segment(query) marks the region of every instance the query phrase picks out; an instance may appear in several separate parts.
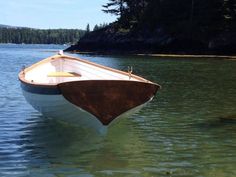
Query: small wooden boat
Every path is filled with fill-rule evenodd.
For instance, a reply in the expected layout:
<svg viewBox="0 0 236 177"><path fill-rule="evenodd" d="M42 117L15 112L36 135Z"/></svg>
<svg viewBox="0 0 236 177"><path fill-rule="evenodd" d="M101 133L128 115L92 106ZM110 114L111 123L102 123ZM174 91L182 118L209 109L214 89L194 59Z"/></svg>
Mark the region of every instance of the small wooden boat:
<svg viewBox="0 0 236 177"><path fill-rule="evenodd" d="M27 68L24 68L19 74L19 79L21 82L21 87L26 100L37 110L47 117L62 119L72 122L81 124L106 125L110 124L113 120L128 112L137 108L151 100L160 87L159 85L135 75L130 72L125 72L107 67L84 60L59 53L59 54L45 59Z"/></svg>

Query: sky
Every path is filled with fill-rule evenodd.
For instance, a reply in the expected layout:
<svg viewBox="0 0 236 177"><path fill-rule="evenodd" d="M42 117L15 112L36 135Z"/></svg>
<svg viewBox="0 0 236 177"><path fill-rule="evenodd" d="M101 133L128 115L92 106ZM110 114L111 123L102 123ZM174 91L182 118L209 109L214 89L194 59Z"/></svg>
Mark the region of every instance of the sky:
<svg viewBox="0 0 236 177"><path fill-rule="evenodd" d="M105 13L101 11L102 5L107 3L109 0L0 0L0 24L35 28L46 29L62 28L73 29L85 29L89 22L90 25L91 30L95 24L105 23L109 23L116 20L115 16Z"/></svg>

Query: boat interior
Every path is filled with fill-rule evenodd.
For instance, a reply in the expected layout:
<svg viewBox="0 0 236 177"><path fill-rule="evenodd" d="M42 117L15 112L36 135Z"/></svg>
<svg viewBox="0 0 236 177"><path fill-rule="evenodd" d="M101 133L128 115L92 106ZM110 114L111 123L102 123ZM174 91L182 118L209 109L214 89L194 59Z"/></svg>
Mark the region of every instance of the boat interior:
<svg viewBox="0 0 236 177"><path fill-rule="evenodd" d="M58 56L51 57L41 61L24 70L24 79L28 82L40 84L56 84L64 82L76 81L83 80L126 80L141 81L145 82L146 80L130 73L117 70L90 62L86 60L79 59L68 56L62 55L63 56L57 55Z"/></svg>

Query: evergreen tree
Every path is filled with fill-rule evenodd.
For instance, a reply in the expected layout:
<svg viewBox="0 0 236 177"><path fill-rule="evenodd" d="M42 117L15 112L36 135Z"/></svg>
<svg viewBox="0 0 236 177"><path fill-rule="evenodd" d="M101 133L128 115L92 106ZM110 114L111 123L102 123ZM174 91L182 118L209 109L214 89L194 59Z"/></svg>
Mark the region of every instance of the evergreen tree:
<svg viewBox="0 0 236 177"><path fill-rule="evenodd" d="M104 24L99 24L98 26L97 23L94 27L93 31L95 31L106 27L107 26L109 25L106 23L102 23Z"/></svg>
<svg viewBox="0 0 236 177"><path fill-rule="evenodd" d="M104 10L103 8L103 10L105 13L109 13L117 15L123 16L125 10L125 6L126 4L125 0L109 0L109 2L105 5L103 5Z"/></svg>
<svg viewBox="0 0 236 177"><path fill-rule="evenodd" d="M93 31L95 31L99 29L98 25L96 24L93 29Z"/></svg>
<svg viewBox="0 0 236 177"><path fill-rule="evenodd" d="M86 32L89 33L90 31L90 25L88 23L86 27Z"/></svg>

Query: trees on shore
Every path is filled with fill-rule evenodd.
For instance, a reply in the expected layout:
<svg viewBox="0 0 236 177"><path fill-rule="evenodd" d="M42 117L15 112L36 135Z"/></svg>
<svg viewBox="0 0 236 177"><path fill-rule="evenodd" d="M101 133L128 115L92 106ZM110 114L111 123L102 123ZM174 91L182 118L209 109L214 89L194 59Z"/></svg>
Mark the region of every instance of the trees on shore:
<svg viewBox="0 0 236 177"><path fill-rule="evenodd" d="M133 29L142 28L155 29L159 26L163 26L171 32L179 32L180 29L186 31L197 31L201 33L207 33L210 35L221 32L229 31L233 31L236 26L236 0L169 0L108 0L108 3L103 6L103 11L107 13L111 13L118 16L118 21L119 25L123 28Z"/></svg>
<svg viewBox="0 0 236 177"><path fill-rule="evenodd" d="M37 44L58 44L75 43L83 36L85 32L84 30L70 29L51 29L43 30L39 29L23 28L0 28L0 43L16 43Z"/></svg>

